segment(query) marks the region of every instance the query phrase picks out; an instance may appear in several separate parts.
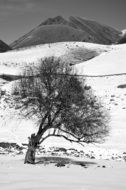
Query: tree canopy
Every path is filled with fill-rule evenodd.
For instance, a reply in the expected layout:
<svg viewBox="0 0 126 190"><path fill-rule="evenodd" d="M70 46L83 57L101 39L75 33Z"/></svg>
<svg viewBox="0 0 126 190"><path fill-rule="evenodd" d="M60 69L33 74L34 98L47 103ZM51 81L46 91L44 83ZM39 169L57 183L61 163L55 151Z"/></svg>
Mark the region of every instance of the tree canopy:
<svg viewBox="0 0 126 190"><path fill-rule="evenodd" d="M58 59L52 57L41 61L40 66L34 68L30 67L26 70L19 84L19 92L20 98L23 103L23 107L26 111L25 113L25 117L32 117L33 115L37 116L39 124L38 135L40 135L39 140L44 141L43 134L53 128L52 132L47 133L47 137L50 135L61 136L71 141L82 142L93 142L101 140L105 137L108 132L107 119L106 113L101 104L98 100L96 96L94 96L91 89L87 90L86 88L85 79L78 77L75 73L71 67L62 62Z"/></svg>
<svg viewBox="0 0 126 190"><path fill-rule="evenodd" d="M35 116L39 124L38 127L38 131L35 135L35 142L34 147L41 143L46 139L51 136L62 137L71 142L84 143L101 142L108 133L108 118L106 113L102 105L98 100L98 99L92 92L91 88L87 88L87 86L84 77L78 77L73 68L56 58L52 57L40 61L40 65L35 67L29 67L25 72L18 84L18 87L15 88L17 93L16 97L17 103L20 101L22 102L22 112L25 117L31 117Z"/></svg>

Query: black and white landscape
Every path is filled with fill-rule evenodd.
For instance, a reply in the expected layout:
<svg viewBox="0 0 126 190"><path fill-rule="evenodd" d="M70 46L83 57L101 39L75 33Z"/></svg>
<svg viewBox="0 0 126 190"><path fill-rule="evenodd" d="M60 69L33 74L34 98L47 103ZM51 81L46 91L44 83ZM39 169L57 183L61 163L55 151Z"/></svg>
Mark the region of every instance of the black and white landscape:
<svg viewBox="0 0 126 190"><path fill-rule="evenodd" d="M57 16L43 20L38 26L17 39L8 46L2 39L0 42L0 129L0 189L5 190L23 190L28 189L33 190L37 190L41 189L46 190L103 190L126 190L126 185L125 181L126 179L126 34L125 30L121 31L96 21L84 18L79 15L66 18L62 16ZM69 66L75 71L77 76L81 77L85 80L87 91L91 88L94 95L102 104L109 116L108 121L109 132L105 137L104 142L100 143L83 143L83 146L78 143L70 142L63 138L52 137L48 138L41 144L37 146L35 164L24 164L25 155L28 148L28 137L32 134L37 134L39 125L35 117L26 118L22 116L22 103L19 98L17 105L14 100L16 92L15 87L19 84L26 69L31 67L34 71L45 59L50 59L52 57L59 60Z"/></svg>

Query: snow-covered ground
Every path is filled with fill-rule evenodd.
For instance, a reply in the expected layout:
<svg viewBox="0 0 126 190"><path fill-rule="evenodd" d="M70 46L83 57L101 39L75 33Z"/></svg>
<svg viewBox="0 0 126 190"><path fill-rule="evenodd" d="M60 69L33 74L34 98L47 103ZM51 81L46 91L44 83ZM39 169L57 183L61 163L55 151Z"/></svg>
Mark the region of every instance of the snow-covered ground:
<svg viewBox="0 0 126 190"><path fill-rule="evenodd" d="M126 73L126 44L122 44L124 45L119 45L111 46L114 48L111 51L102 53L102 54L98 56L93 59L90 60L85 63L80 63L82 64L77 65L77 67L79 74L84 74L84 73L88 75L95 75L95 76L99 75L103 75L118 74Z"/></svg>
<svg viewBox="0 0 126 190"><path fill-rule="evenodd" d="M93 57L102 53L102 52L109 51L110 48L111 50L111 47L103 45L93 44L89 43L77 42L60 42L58 43L50 44L40 45L33 47L10 51L11 52L0 53L0 74L20 74L24 67L30 64L39 62L40 59L46 57L52 56L61 57L66 61L72 60L73 61L79 61L78 59L82 60L82 58L74 55L76 54L80 56L83 56L83 60L91 59L93 54ZM77 50L77 54L76 52Z"/></svg>
<svg viewBox="0 0 126 190"><path fill-rule="evenodd" d="M119 162L103 160L99 161L93 159L94 164L91 164L92 160L84 160L88 162L88 168L76 165L68 164L64 167L57 167L53 164L45 165L47 164L25 165L23 163L23 157L21 156L14 157L6 156L0 156L0 186L1 190L41 190L39 189L48 190L126 190L126 166L125 162Z"/></svg>

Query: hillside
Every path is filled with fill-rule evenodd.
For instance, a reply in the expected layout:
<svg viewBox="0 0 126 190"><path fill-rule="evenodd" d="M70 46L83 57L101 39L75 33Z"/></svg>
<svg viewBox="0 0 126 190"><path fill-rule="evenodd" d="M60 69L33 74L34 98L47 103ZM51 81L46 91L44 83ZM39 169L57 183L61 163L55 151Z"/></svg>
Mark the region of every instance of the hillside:
<svg viewBox="0 0 126 190"><path fill-rule="evenodd" d="M102 24L99 23L95 21L86 19L85 18L77 17L70 17L69 20L71 25L86 32L91 36L93 37L93 41L92 41L93 43L106 44L110 44L114 43L118 40L119 36L122 33L109 26Z"/></svg>
<svg viewBox="0 0 126 190"><path fill-rule="evenodd" d="M123 45L114 45L110 47L113 47L113 50L106 53L101 54L101 55L94 58L85 63L80 63L82 64L77 65L78 70L80 74L83 73L87 74L88 75L93 75L95 76L100 75L104 76L105 75L114 75L119 74L126 73L126 44L121 44Z"/></svg>
<svg viewBox="0 0 126 190"><path fill-rule="evenodd" d="M7 44L0 40L0 52L5 52L9 50L11 50L11 46L10 48Z"/></svg>
<svg viewBox="0 0 126 190"><path fill-rule="evenodd" d="M95 44L80 42L60 42L58 43L47 44L35 46L18 50L14 50L3 54L0 54L0 74L11 74L16 75L21 73L25 66L27 66L27 64L39 63L40 59L46 57L53 56L60 57L65 61L69 63L79 63L87 60L97 56L104 52L108 51L112 48L104 45Z"/></svg>
<svg viewBox="0 0 126 190"><path fill-rule="evenodd" d="M24 36L12 44L11 45L12 48L14 49L19 48L36 45L40 44L53 43L57 42L72 41L86 41L89 37L89 35L80 30L78 30L72 27L65 25L60 25L56 24L54 25L45 25L37 27L38 28L34 30L30 33L27 34L29 35ZM90 39L87 41L91 41Z"/></svg>
<svg viewBox="0 0 126 190"><path fill-rule="evenodd" d="M31 46L40 44L51 43L60 42L71 41L90 42L102 44L111 44L117 42L120 37L121 32L118 31L108 26L100 24L98 22L78 17L71 17L67 20L63 18L60 16L54 18L50 18L43 22L38 26L26 34L15 41L10 45L13 49Z"/></svg>

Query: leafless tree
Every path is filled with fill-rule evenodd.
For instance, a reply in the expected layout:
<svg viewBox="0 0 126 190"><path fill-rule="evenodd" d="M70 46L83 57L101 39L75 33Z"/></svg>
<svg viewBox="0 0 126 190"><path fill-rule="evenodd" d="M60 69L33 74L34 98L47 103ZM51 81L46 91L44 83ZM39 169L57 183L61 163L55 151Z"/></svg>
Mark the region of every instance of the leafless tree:
<svg viewBox="0 0 126 190"><path fill-rule="evenodd" d="M37 134L32 134L29 140L29 144L25 159L25 163L34 163L35 159L35 151L38 145L48 138L54 136L58 137L62 137L71 142L84 143L101 142L108 133L107 117L103 107L98 100L96 96L94 96L90 88L86 88L85 80L77 76L71 67L62 62L58 59L51 57L41 61L40 66L27 69L24 74L22 78L19 82L19 86L16 89L16 102L22 102L22 107L23 113L25 117L29 117L36 116L39 124Z"/></svg>

